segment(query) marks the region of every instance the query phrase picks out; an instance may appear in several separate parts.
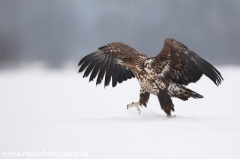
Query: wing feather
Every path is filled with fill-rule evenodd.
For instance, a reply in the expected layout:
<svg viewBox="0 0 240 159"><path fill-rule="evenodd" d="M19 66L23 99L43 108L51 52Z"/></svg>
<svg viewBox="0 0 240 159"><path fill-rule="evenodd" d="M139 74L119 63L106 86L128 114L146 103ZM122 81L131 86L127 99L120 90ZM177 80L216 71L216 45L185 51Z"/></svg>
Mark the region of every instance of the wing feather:
<svg viewBox="0 0 240 159"><path fill-rule="evenodd" d="M117 84L132 78L135 77L131 69L130 69L125 66L118 63L117 64L117 59L123 57L124 55L124 59L134 57L132 56L144 55L131 47L123 43L117 42L115 42L99 47L98 50L82 58L79 63L78 66L80 66L79 72L83 72L84 71L83 77L88 77L91 72L91 74L89 80L90 81L94 80L97 76L96 84L100 84L105 76L104 86L108 86L112 78L112 85L114 88Z"/></svg>
<svg viewBox="0 0 240 159"><path fill-rule="evenodd" d="M200 57L200 56L193 52L193 51L190 50L186 52L188 54L192 61L194 61L194 62L201 71L204 74L208 77L217 85L221 84L221 82L223 79L219 71L213 66L205 60Z"/></svg>
<svg viewBox="0 0 240 159"><path fill-rule="evenodd" d="M165 39L163 48L161 52L155 57L154 56L154 61L151 65L156 69L157 73L163 76L168 77L166 76L171 77L172 80L178 83L186 85L192 82L195 82L199 80L203 74L210 78L217 86L221 83L223 79L219 71L209 63L198 55L189 49L183 44L171 38L166 38L168 39ZM170 66L169 67L168 71L163 72L166 65Z"/></svg>
<svg viewBox="0 0 240 159"><path fill-rule="evenodd" d="M124 73L123 75L124 67L120 65L119 66L119 71L118 78L118 82L121 83L123 82L123 77Z"/></svg>
<svg viewBox="0 0 240 159"><path fill-rule="evenodd" d="M105 58L104 62L103 62L101 67L97 78L97 82L96 85L101 83L105 73L108 65L109 65L110 61L109 56L110 56L112 55L107 55Z"/></svg>
<svg viewBox="0 0 240 159"><path fill-rule="evenodd" d="M128 78L128 70L125 70L124 75L124 80L125 82Z"/></svg>
<svg viewBox="0 0 240 159"><path fill-rule="evenodd" d="M130 79L133 77L134 77L134 75L132 71L130 70L128 70L127 73L127 78Z"/></svg>
<svg viewBox="0 0 240 159"><path fill-rule="evenodd" d="M113 72L115 64L115 54L111 54L111 57L109 66L107 70L106 71L105 82L105 86L108 86L110 82L112 74L113 74Z"/></svg>
<svg viewBox="0 0 240 159"><path fill-rule="evenodd" d="M100 55L95 58L94 59L89 65L86 70L83 76L83 78L85 77L89 77L88 76L92 71L95 67L98 62L103 60L104 58L104 56L102 55Z"/></svg>
<svg viewBox="0 0 240 159"><path fill-rule="evenodd" d="M95 52L94 52L88 55L81 59L79 63L78 62L78 66L82 65L83 63L83 62L87 61L90 57L96 56L101 54L101 52L97 51Z"/></svg>
<svg viewBox="0 0 240 159"><path fill-rule="evenodd" d="M79 72L82 72L84 69L85 71L85 69L95 58L95 56L90 56L81 66L79 70Z"/></svg>
<svg viewBox="0 0 240 159"><path fill-rule="evenodd" d="M119 69L120 65L119 64L115 64L114 70L112 76L112 87L115 87L117 85L118 79Z"/></svg>
<svg viewBox="0 0 240 159"><path fill-rule="evenodd" d="M101 67L101 64L103 63L101 63L104 59L102 61L97 63L93 70L89 79L89 82L94 80L98 73Z"/></svg>

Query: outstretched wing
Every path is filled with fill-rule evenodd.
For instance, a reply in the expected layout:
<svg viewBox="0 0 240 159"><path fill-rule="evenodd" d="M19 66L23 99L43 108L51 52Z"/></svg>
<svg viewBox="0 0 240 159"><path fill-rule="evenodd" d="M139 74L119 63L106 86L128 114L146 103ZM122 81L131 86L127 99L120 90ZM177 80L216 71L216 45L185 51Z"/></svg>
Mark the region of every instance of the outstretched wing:
<svg viewBox="0 0 240 159"><path fill-rule="evenodd" d="M223 79L219 71L213 66L211 64L189 49L183 44L171 38L166 38L164 42L164 45L162 51L155 57L153 62L152 65L156 70L156 71L159 75L160 76L165 77L167 76L177 83L183 84L186 85L192 82L195 82L199 80L203 74L204 74L214 82L217 86L221 83Z"/></svg>
<svg viewBox="0 0 240 159"><path fill-rule="evenodd" d="M79 63L78 66L80 66L79 72L84 72L83 78L88 76L91 73L89 80L89 81L93 81L97 75L97 79L96 84L100 84L105 76L104 86L108 86L110 82L110 81L112 77L112 86L115 87L118 81L118 83L122 83L122 82L132 78L135 77L131 69L128 68L116 62L118 58L122 58L131 60L132 57L136 56L141 55L141 53L129 46L123 43L119 42L115 42L108 44L98 48L98 50L82 58Z"/></svg>

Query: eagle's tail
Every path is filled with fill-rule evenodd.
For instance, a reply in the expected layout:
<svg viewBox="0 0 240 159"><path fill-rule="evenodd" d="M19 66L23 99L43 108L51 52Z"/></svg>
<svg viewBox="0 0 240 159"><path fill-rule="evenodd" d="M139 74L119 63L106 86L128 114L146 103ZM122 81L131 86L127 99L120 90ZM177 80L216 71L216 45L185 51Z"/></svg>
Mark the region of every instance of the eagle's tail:
<svg viewBox="0 0 240 159"><path fill-rule="evenodd" d="M190 97L195 98L203 98L203 96L185 87L184 88L185 90L189 92L190 96Z"/></svg>
<svg viewBox="0 0 240 159"><path fill-rule="evenodd" d="M188 98L192 97L193 98L203 98L203 96L183 86L181 86L176 89L179 90L174 92L174 96L185 101L189 99Z"/></svg>

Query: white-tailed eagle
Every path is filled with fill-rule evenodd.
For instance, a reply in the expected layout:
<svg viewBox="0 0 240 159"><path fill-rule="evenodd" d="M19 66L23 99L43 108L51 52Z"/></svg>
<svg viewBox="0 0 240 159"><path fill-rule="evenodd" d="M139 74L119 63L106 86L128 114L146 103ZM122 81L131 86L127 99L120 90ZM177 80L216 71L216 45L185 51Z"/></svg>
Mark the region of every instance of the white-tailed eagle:
<svg viewBox="0 0 240 159"><path fill-rule="evenodd" d="M165 38L164 45L162 51L157 56L148 58L148 56L121 42L115 42L99 47L98 50L82 58L77 66L80 66L79 72L84 71L83 77L87 77L90 75L89 81L92 81L97 76L96 84L100 84L104 78L104 86L108 86L112 77L112 85L114 88L117 84L132 78L136 77L140 85L140 98L138 102L133 102L127 105L127 108L135 106L140 111L140 106L144 105L146 108L150 93L157 96L162 109L164 110L168 117L172 117L170 112L174 110L174 106L170 97L176 97L185 101L189 98L203 98L203 96L185 87L189 83L198 81L203 74L212 80L217 86L221 83L223 79L219 71L208 62L189 49L183 44L171 38Z"/></svg>

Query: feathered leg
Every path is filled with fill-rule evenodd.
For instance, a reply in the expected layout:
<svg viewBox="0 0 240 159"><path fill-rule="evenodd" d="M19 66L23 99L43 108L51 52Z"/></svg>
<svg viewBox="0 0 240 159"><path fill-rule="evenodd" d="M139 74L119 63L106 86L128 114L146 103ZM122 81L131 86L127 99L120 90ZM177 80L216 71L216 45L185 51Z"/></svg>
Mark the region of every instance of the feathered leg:
<svg viewBox="0 0 240 159"><path fill-rule="evenodd" d="M133 106L137 107L137 110L139 111L139 115L141 113L140 106L145 105L143 106L147 107L147 103L149 99L150 93L146 92L142 90L140 90L140 98L138 102L133 102L127 105L127 109L131 107L135 107Z"/></svg>
<svg viewBox="0 0 240 159"><path fill-rule="evenodd" d="M171 111L174 111L174 106L172 102L171 97L168 95L167 90L165 90L159 89L159 92L157 96L158 96L158 99L160 103L161 109L164 110L164 111L167 115L168 118L174 117L176 117L171 115Z"/></svg>
<svg viewBox="0 0 240 159"><path fill-rule="evenodd" d="M147 104L149 99L150 93L142 90L140 90L140 97L139 101L140 105L145 105L143 106L147 107Z"/></svg>

